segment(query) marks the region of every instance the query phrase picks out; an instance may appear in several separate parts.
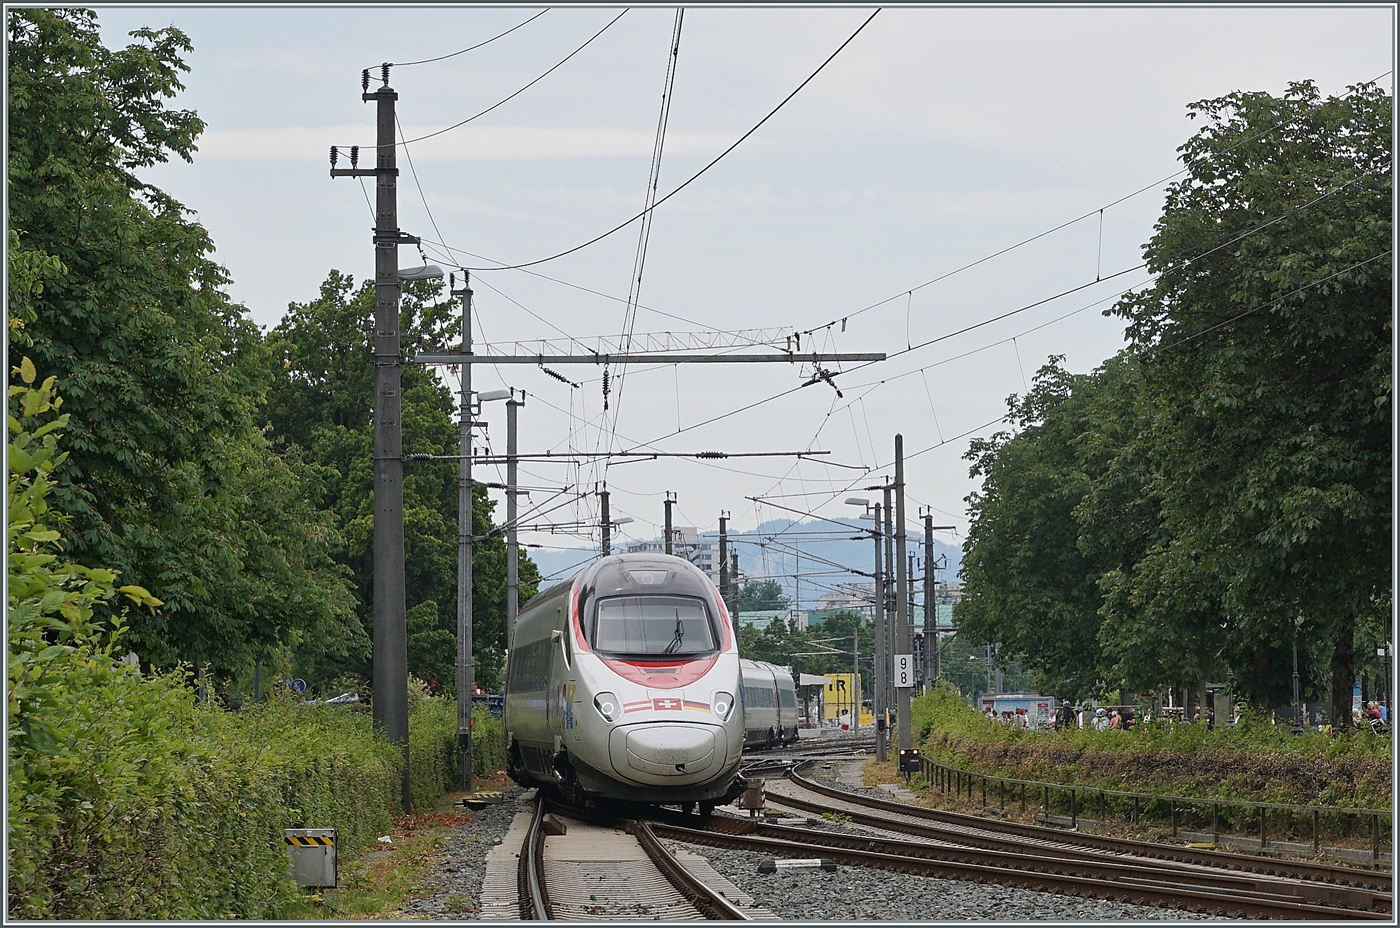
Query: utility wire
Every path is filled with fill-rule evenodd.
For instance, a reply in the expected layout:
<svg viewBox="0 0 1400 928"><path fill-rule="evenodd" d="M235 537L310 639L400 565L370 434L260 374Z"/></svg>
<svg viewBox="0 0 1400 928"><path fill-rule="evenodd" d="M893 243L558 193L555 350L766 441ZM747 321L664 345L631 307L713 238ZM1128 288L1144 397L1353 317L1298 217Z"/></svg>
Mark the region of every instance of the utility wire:
<svg viewBox="0 0 1400 928"><path fill-rule="evenodd" d="M522 87L491 106L457 123L413 139L396 143L406 145L432 138L461 127L493 111L513 99L539 82L556 70L580 52L605 32L630 10L625 9L600 30L554 65ZM363 148L375 149L379 146L359 146Z"/></svg>
<svg viewBox="0 0 1400 928"><path fill-rule="evenodd" d="M850 319L949 278L1057 232L1111 208L1187 173L1191 169L1188 164L1180 170L1139 188L1108 203L1028 238L945 273L925 282L814 328L805 330L801 334L808 335L846 322ZM1289 120L1282 120L1238 141L1222 150L1219 154L1225 154L1284 125ZM1357 89L1373 84L1393 72L1389 70L1358 86ZM1352 90L1337 99L1344 99L1356 91Z"/></svg>
<svg viewBox="0 0 1400 928"><path fill-rule="evenodd" d="M688 179L656 201L651 206L598 236L566 250L547 257L502 267L467 268L474 271L517 270L549 262L576 252L618 232L657 208L687 187L739 146L775 115L845 49L874 18L881 11L877 9L826 59L811 74L755 125Z"/></svg>
<svg viewBox="0 0 1400 928"><path fill-rule="evenodd" d="M448 59L480 48L508 35L544 15L550 9L546 8L535 14L526 20L489 39L452 53L432 58L408 62L389 62L389 67L403 67L431 63Z"/></svg>
<svg viewBox="0 0 1400 928"><path fill-rule="evenodd" d="M1049 297L1029 303L991 318L933 338L911 347L890 353L885 362L1010 317L1131 272L1147 268L1144 262L1105 277L1066 290ZM1383 175L1361 175L1249 230L1179 263L1176 268L1186 267L1204 258L1311 206L1363 180ZM645 443L649 446L671 437L718 421L795 393L809 384L802 384L744 405L732 410L668 433ZM849 374L880 362L866 361L840 373ZM1159 272L1143 283L1150 283L1160 277Z"/></svg>
<svg viewBox="0 0 1400 928"><path fill-rule="evenodd" d="M662 101L644 197L644 213L631 275L629 279L629 294L624 319L622 344L624 352L630 352L636 317L636 303L640 298L641 286L654 214L653 210L659 183L659 176L673 95L684 12L684 8L678 8L670 43ZM607 439L608 447L612 448L615 442L615 432L626 380L627 365L625 361L619 367L616 383L616 396L612 404L612 428ZM607 465L602 478L606 479Z"/></svg>

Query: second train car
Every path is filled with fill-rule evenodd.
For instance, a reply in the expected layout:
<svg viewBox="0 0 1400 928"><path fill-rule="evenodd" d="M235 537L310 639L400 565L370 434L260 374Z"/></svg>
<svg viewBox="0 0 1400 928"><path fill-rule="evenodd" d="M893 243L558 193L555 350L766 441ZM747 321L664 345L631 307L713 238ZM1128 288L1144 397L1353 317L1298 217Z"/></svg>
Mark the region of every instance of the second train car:
<svg viewBox="0 0 1400 928"><path fill-rule="evenodd" d="M795 743L798 739L798 727L799 721L796 688L791 672L786 668L769 663L744 659L740 661L743 682L742 686L745 746L770 747Z"/></svg>

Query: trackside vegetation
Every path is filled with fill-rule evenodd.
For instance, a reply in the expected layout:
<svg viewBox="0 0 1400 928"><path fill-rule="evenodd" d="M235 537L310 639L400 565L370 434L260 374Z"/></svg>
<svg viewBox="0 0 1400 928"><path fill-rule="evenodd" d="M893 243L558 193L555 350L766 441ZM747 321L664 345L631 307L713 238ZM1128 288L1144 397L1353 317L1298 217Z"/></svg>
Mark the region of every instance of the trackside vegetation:
<svg viewBox="0 0 1400 928"><path fill-rule="evenodd" d="M37 386L34 366L25 358L9 391L8 598L8 914L14 918L273 918L284 915L299 893L288 877L283 828L335 827L341 855L351 858L390 829L397 806L401 753L374 730L367 714L345 707L308 704L282 690L247 711L231 712L214 702L199 702L185 671L148 675L120 660L125 626L104 627L93 619L97 602L156 609L161 602L139 586L117 586L117 572L66 562L47 502L67 420L52 376ZM414 802L430 806L455 785L455 702L415 693L410 720ZM477 763L482 776L503 759L500 724L479 715Z"/></svg>
<svg viewBox="0 0 1400 928"><path fill-rule="evenodd" d="M964 593L955 610L960 637L1000 644L999 655L1032 671L1038 691L1075 702L1113 692L1143 694L1191 690L1191 703L1206 709L1208 681L1227 682L1231 697L1263 714L1330 700L1333 732L1352 727L1351 689L1387 675L1376 649L1385 645L1392 612L1392 97L1374 83L1329 98L1303 80L1280 94L1236 92L1189 107L1200 129L1180 147L1183 176L1167 188L1164 210L1142 252L1153 281L1126 293L1108 312L1125 322L1128 347L1090 373L1072 373L1055 357L1037 373L1026 395L1008 399L1009 429L971 443L967 457L982 485L968 500L972 521L963 558Z"/></svg>
<svg viewBox="0 0 1400 928"><path fill-rule="evenodd" d="M917 745L931 761L983 774L1088 787L1210 799L1312 804L1348 808L1391 808L1391 740L1362 729L1336 738L1314 731L1295 736L1287 728L1245 715L1237 725L1209 728L1205 725L1155 722L1125 730L1072 729L1060 731L1011 729L981 715L950 687L944 686L911 702L911 720Z"/></svg>

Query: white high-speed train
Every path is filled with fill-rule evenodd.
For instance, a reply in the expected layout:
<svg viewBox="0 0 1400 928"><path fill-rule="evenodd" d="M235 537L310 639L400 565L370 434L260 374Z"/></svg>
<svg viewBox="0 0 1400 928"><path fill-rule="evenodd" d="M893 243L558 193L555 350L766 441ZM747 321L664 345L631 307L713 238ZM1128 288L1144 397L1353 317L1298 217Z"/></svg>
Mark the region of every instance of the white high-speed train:
<svg viewBox="0 0 1400 928"><path fill-rule="evenodd" d="M739 657L729 618L713 582L697 567L674 556L639 553L604 557L534 597L517 615L507 673L504 710L508 772L518 784L555 789L576 803L599 799L684 804L706 812L741 795L745 784L738 774L744 737Z"/></svg>

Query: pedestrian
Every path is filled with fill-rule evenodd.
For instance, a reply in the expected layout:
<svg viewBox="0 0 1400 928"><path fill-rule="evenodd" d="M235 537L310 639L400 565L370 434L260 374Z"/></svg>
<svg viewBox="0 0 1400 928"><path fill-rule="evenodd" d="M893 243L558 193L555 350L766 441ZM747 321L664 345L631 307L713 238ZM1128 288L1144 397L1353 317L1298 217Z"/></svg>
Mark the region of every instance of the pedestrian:
<svg viewBox="0 0 1400 928"><path fill-rule="evenodd" d="M1110 723L1105 708L1100 707L1095 710L1092 724L1095 730L1100 731L1107 731Z"/></svg>
<svg viewBox="0 0 1400 928"><path fill-rule="evenodd" d="M1111 711L1109 719L1109 729L1117 730L1121 728L1121 718L1119 712L1115 709Z"/></svg>

